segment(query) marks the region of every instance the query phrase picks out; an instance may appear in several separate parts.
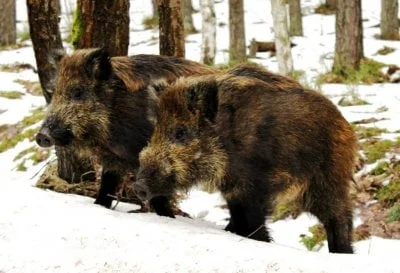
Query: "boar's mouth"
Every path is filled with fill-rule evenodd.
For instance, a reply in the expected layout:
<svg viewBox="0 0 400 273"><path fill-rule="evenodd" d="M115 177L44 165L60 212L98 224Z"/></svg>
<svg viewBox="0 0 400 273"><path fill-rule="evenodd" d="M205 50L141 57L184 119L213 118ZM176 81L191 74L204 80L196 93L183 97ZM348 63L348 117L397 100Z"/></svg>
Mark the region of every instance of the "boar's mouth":
<svg viewBox="0 0 400 273"><path fill-rule="evenodd" d="M136 182L134 182L134 191L138 198L144 201L159 197L170 197L174 194L175 188L174 186L176 182L175 179L175 175L170 175L165 178L163 182L150 180L143 178L138 178Z"/></svg>
<svg viewBox="0 0 400 273"><path fill-rule="evenodd" d="M50 147L54 145L61 146L67 146L71 144L73 139L73 135L71 131L67 128L56 126L44 124L36 136L36 141L39 146L44 147Z"/></svg>

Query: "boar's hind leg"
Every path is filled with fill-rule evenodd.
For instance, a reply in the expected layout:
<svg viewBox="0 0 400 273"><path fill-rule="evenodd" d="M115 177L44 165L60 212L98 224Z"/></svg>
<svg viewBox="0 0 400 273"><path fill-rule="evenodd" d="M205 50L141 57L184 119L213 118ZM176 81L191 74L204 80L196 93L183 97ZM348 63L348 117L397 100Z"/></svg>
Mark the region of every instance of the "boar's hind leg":
<svg viewBox="0 0 400 273"><path fill-rule="evenodd" d="M120 182L121 178L117 171L103 171L101 179L101 184L100 189L98 193L97 199L95 200L95 204L98 204L103 206L107 208L111 208L112 202L114 198L110 196L116 195L115 194L117 188Z"/></svg>
<svg viewBox="0 0 400 273"><path fill-rule="evenodd" d="M159 196L151 199L150 202L151 205L157 214L157 215L164 216L168 217L175 218L173 212L172 207L171 209L170 201L167 197L163 196Z"/></svg>
<svg viewBox="0 0 400 273"><path fill-rule="evenodd" d="M337 219L333 218L324 222L324 226L327 234L329 252L336 253L354 253L351 245L352 229L352 220L350 219L346 221L341 221Z"/></svg>
<svg viewBox="0 0 400 273"><path fill-rule="evenodd" d="M271 239L265 226L265 211L263 211L262 206L254 206L254 204L250 205L243 204L242 200L238 201L234 200L228 200L228 205L230 213L230 221L225 230L235 233L244 237L248 237L256 240L270 242Z"/></svg>
<svg viewBox="0 0 400 273"><path fill-rule="evenodd" d="M309 211L317 217L323 224L327 235L329 252L336 253L354 253L351 245L352 239L352 208L351 201L346 192L346 190L333 189L325 186L325 190L316 190L316 186L310 197L311 205ZM333 185L339 186L341 184L332 182Z"/></svg>

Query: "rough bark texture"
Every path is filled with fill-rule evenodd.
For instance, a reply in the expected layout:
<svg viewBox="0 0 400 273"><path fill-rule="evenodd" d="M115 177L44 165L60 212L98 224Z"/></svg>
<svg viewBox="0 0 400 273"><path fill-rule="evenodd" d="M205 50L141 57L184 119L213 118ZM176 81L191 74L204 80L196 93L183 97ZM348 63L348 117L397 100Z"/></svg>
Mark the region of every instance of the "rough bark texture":
<svg viewBox="0 0 400 273"><path fill-rule="evenodd" d="M15 0L1 0L0 9L0 46L15 44L16 42L16 11Z"/></svg>
<svg viewBox="0 0 400 273"><path fill-rule="evenodd" d="M289 0L289 7L290 27L290 35L293 36L303 36L302 14L301 9L301 1L299 0Z"/></svg>
<svg viewBox="0 0 400 273"><path fill-rule="evenodd" d="M215 57L216 53L216 20L214 4L214 0L200 0L200 6L202 18L202 41L201 58L201 62L205 64L210 64L208 65L214 64Z"/></svg>
<svg viewBox="0 0 400 273"><path fill-rule="evenodd" d="M381 19L380 23L381 35L381 39L390 40L398 40L399 38L399 33L398 10L398 0L381 0Z"/></svg>
<svg viewBox="0 0 400 273"><path fill-rule="evenodd" d="M346 71L348 69L359 69L360 61L363 57L363 36L361 10L361 0L338 0L338 3L336 15L336 33L335 54L333 70L338 73Z"/></svg>
<svg viewBox="0 0 400 273"><path fill-rule="evenodd" d="M159 0L158 3L159 18L160 40L160 55L172 56L185 57L185 51L184 28L182 14L183 8L181 0Z"/></svg>
<svg viewBox="0 0 400 273"><path fill-rule="evenodd" d="M58 63L58 59L54 57L54 53L58 51L63 51L63 47L58 25L58 15L57 0L27 0L28 15L30 34L35 54L36 61L39 78L45 99L48 104L51 100L51 95L55 88L55 80Z"/></svg>
<svg viewBox="0 0 400 273"><path fill-rule="evenodd" d="M129 0L98 0L94 1L90 0L78 0L74 21L73 32L73 45L77 48L84 48L103 47L107 49L111 56L118 56L127 55L129 43Z"/></svg>
<svg viewBox="0 0 400 273"><path fill-rule="evenodd" d="M53 90L55 90L55 80L58 64L58 60L57 55L59 51L63 51L62 43L58 25L58 0L27 0L28 15L30 30L30 34L34 49L38 73L43 93L47 103L50 103ZM86 159L80 161L73 151L56 146L56 153L58 157L58 173L59 177L69 182L79 182L83 174L92 169L90 162Z"/></svg>
<svg viewBox="0 0 400 273"><path fill-rule="evenodd" d="M330 8L335 9L337 8L337 4L338 0L326 0L326 5Z"/></svg>
<svg viewBox="0 0 400 273"><path fill-rule="evenodd" d="M273 24L275 40L277 61L278 61L279 72L284 75L290 75L293 71L293 62L291 52L291 46L288 26L287 13L287 7L285 3L280 0L271 0L271 8L273 20Z"/></svg>
<svg viewBox="0 0 400 273"><path fill-rule="evenodd" d="M195 27L193 21L192 15L193 11L192 0L184 0L183 7L183 13L184 25L184 29L186 34L191 34L196 33L198 32Z"/></svg>
<svg viewBox="0 0 400 273"><path fill-rule="evenodd" d="M246 61L246 45L245 34L244 15L243 0L229 0L229 17L230 39L230 62L242 62Z"/></svg>

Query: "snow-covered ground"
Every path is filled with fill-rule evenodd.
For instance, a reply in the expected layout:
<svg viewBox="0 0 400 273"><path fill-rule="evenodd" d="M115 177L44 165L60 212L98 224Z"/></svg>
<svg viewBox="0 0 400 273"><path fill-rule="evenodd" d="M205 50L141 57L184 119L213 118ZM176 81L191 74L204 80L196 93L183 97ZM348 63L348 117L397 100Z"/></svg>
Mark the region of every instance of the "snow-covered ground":
<svg viewBox="0 0 400 273"><path fill-rule="evenodd" d="M93 199L42 190L34 187L44 163L33 166L27 159L27 172L18 172L13 158L21 151L33 145L26 139L13 149L0 153L1 178L0 186L0 272L28 273L33 272L400 272L397 259L400 252L400 241L375 237L355 243L356 255L329 254L326 245L317 252L308 252L300 241L300 234L309 234L308 228L318 222L312 215L303 214L296 219L287 219L268 224L275 242L270 244L250 240L222 231L229 216L228 211L220 207L225 203L218 193L211 194L195 189L179 205L194 218L183 218L171 219L150 214L126 214L133 206L128 204L119 204L115 210L108 210L93 204ZM320 0L303 0L305 37L294 37L293 42L298 45L293 48L294 65L296 69L305 71L304 83L313 85L316 76L331 68L334 46L334 16L323 16L312 13L313 8L319 4ZM371 104L362 106L338 107L350 122L370 118L384 119L370 125L400 132L400 93L398 84L351 85L322 85L321 91L336 104L343 95L356 94ZM375 40L374 35L379 33L380 1L363 0L364 29L364 47L366 56L385 63L400 65L400 42ZM131 29L130 54L149 53L158 53L158 44L153 41L158 35L157 30L143 30L142 19L151 14L150 0L131 0ZM269 2L258 0L246 0L246 40L256 39L265 41L273 39ZM26 94L21 99L11 100L0 97L0 125L17 123L32 110L45 105L44 98ZM0 71L0 90L26 92L22 85L15 83L16 79L36 81L38 76L31 70L24 70L17 73ZM16 50L0 51L0 64L27 63L35 65L32 47L28 46ZM217 63L228 62L228 26L220 24L217 31ZM187 58L199 61L201 34L187 36L186 50ZM259 53L254 61L261 63L272 71L277 71L276 59L267 53ZM227 23L228 13L227 0L216 2L217 23ZM22 30L26 24L25 0L17 0L18 29ZM385 45L395 48L394 53L384 56L374 54ZM65 34L72 17L68 13L62 15L62 29ZM73 0L61 0L65 12L70 13L73 9ZM200 30L201 22L200 13L195 13L194 18L196 27ZM400 134L390 133L384 137L393 138ZM355 226L360 225L360 219L355 217ZM199 1L193 1L196 9ZM387 111L378 111L386 106Z"/></svg>

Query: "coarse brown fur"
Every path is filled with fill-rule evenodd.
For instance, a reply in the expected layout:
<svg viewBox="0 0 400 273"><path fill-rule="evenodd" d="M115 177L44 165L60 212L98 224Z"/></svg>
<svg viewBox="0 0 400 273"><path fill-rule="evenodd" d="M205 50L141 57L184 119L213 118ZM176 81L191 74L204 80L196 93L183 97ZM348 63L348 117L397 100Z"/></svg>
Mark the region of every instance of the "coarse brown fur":
<svg viewBox="0 0 400 273"><path fill-rule="evenodd" d="M227 202L231 217L226 230L258 240L271 241L265 225L265 216L269 215L277 202L289 201L298 203L304 210L313 213L324 225L327 233L330 252L352 253L352 203L349 196L349 183L352 179L356 148L356 137L351 127L336 108L328 99L316 92L304 89L297 85L276 82L270 83L252 78L228 75L213 75L183 79L171 86L161 95L157 123L149 145L140 152L140 166L135 187L139 197L145 199L161 196L169 196L176 190L186 190L195 184L201 182L214 183L221 191Z"/></svg>
<svg viewBox="0 0 400 273"><path fill-rule="evenodd" d="M129 57L110 57L103 49L85 49L75 51L71 56L64 56L61 60L56 82L56 89L53 95L48 116L44 122L37 138L39 145L46 146L54 145L67 146L72 145L84 156L97 157L103 168L100 191L95 202L106 207L110 207L113 199L110 195L114 195L117 188L125 174L138 167L138 155L149 139L153 130L159 94L166 86L183 76L215 73L214 69L201 64L180 58L151 55L137 55ZM164 198L156 198L150 202L158 214L173 216L168 204L168 200Z"/></svg>

